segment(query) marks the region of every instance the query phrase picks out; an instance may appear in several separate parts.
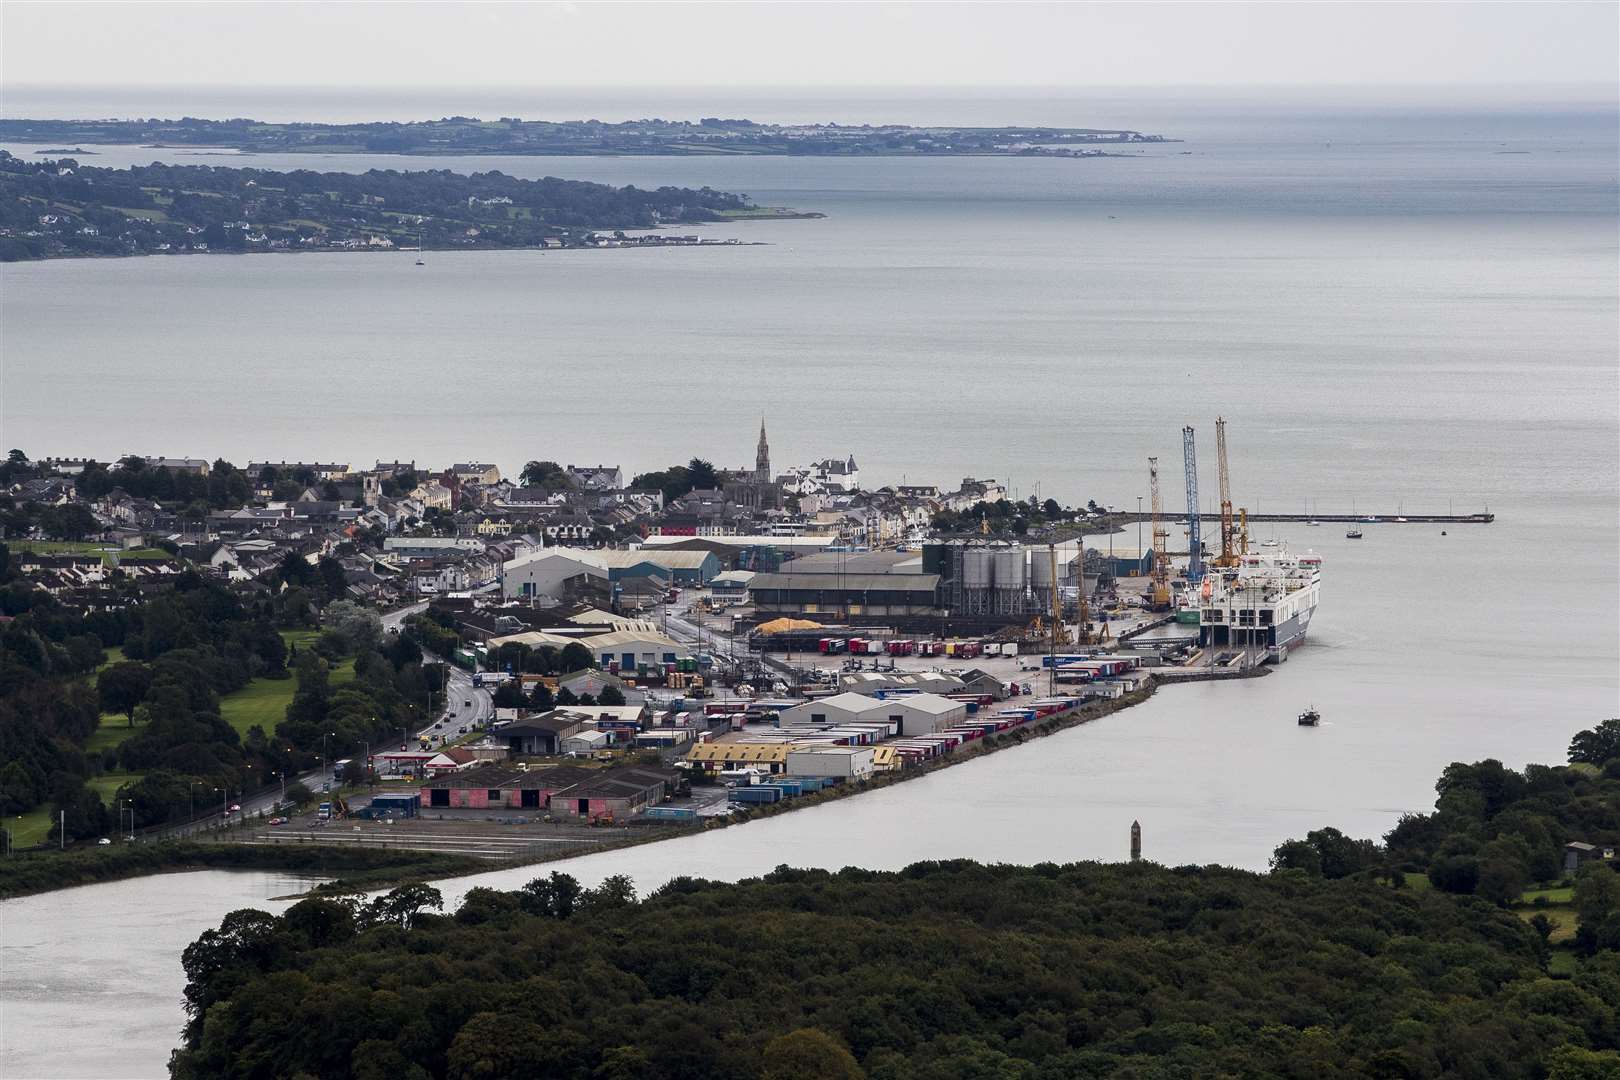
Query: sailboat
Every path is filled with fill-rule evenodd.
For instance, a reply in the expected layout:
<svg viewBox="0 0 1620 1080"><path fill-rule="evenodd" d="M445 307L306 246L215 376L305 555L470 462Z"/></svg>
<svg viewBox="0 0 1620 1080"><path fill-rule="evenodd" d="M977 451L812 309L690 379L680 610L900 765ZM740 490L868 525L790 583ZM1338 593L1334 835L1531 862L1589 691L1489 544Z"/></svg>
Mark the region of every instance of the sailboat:
<svg viewBox="0 0 1620 1080"><path fill-rule="evenodd" d="M1363 538L1363 534L1359 525L1352 523L1346 531L1346 539L1359 539ZM1356 517L1355 503L1353 499L1352 504L1352 522Z"/></svg>
<svg viewBox="0 0 1620 1080"><path fill-rule="evenodd" d="M419 235L418 256L415 262L415 266L424 266L425 262L422 256L425 254L425 248L424 239L425 229L419 220Z"/></svg>
<svg viewBox="0 0 1620 1080"><path fill-rule="evenodd" d="M1306 526L1319 527L1320 521L1316 520L1310 506L1309 500L1307 500L1307 515Z"/></svg>

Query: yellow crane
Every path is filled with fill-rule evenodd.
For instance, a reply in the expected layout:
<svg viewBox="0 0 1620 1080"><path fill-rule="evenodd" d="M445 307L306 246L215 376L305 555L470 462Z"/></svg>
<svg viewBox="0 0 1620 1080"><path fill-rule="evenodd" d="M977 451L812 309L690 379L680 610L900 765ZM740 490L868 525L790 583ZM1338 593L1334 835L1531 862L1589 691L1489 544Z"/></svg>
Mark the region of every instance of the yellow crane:
<svg viewBox="0 0 1620 1080"><path fill-rule="evenodd" d="M1050 643L1053 654L1060 647L1068 644L1067 630L1062 617L1061 597L1058 576L1058 564L1054 544L1049 544L1050 582Z"/></svg>
<svg viewBox="0 0 1620 1080"><path fill-rule="evenodd" d="M1162 503L1158 478L1157 457L1149 457L1153 550L1151 610L1158 611L1168 610L1171 603L1169 584L1169 561L1167 549L1167 533L1162 522Z"/></svg>
<svg viewBox="0 0 1620 1080"><path fill-rule="evenodd" d="M1212 562L1214 566L1225 568L1237 566L1239 561L1234 539L1234 518L1231 498L1224 418L1217 417L1216 425L1220 503L1220 524L1221 552Z"/></svg>

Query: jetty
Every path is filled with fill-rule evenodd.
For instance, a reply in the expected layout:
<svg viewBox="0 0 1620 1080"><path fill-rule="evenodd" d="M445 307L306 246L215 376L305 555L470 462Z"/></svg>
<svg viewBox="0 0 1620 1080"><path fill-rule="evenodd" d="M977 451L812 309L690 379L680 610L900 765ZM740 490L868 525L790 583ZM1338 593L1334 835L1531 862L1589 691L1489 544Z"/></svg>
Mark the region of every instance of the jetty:
<svg viewBox="0 0 1620 1080"><path fill-rule="evenodd" d="M1353 513L1349 514L1259 513L1247 513L1247 521L1251 523L1304 523L1312 521L1322 523L1415 524L1489 524L1495 521L1495 514L1488 512L1468 514L1421 514L1417 513L1375 514ZM1131 522L1151 522L1152 514L1125 511L1117 514L1120 519ZM1169 519L1180 523L1186 523L1186 514Z"/></svg>

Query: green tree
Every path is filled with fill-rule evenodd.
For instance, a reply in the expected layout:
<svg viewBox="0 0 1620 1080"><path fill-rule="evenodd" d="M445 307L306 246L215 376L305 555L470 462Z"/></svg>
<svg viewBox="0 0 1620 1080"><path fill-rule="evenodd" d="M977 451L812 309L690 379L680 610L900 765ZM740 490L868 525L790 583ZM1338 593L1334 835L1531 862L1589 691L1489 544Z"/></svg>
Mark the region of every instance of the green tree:
<svg viewBox="0 0 1620 1080"><path fill-rule="evenodd" d="M1620 757L1620 718L1605 720L1596 727L1578 732L1572 739L1568 753L1569 762L1601 766L1609 760Z"/></svg>
<svg viewBox="0 0 1620 1080"><path fill-rule="evenodd" d="M687 467L688 476L693 490L709 490L717 488L719 484L716 470L712 463L706 460L695 457L688 462Z"/></svg>
<svg viewBox="0 0 1620 1080"><path fill-rule="evenodd" d="M589 649L579 642L571 642L562 649L559 659L560 670L565 673L571 673L591 668L594 664L594 659Z"/></svg>
<svg viewBox="0 0 1620 1080"><path fill-rule="evenodd" d="M626 704L626 697L617 686L609 685L604 687L597 700L600 705L607 706L622 706Z"/></svg>
<svg viewBox="0 0 1620 1080"><path fill-rule="evenodd" d="M764 1047L761 1080L864 1080L865 1074L852 1054L838 1039L819 1028L801 1028L770 1040Z"/></svg>
<svg viewBox="0 0 1620 1080"><path fill-rule="evenodd" d="M531 460L527 462L520 473L519 480L522 485L554 488L571 489L573 485L564 468L556 462L548 460L542 461Z"/></svg>
<svg viewBox="0 0 1620 1080"><path fill-rule="evenodd" d="M1589 954L1599 947L1620 947L1620 941L1611 942L1607 940L1620 916L1620 874L1604 863L1589 861L1577 872L1574 890L1574 903L1578 921L1577 940Z"/></svg>
<svg viewBox="0 0 1620 1080"><path fill-rule="evenodd" d="M126 661L113 664L101 672L97 679L97 692L101 708L105 712L126 714L129 726L133 726L135 709L145 698L152 684L151 670L143 663Z"/></svg>

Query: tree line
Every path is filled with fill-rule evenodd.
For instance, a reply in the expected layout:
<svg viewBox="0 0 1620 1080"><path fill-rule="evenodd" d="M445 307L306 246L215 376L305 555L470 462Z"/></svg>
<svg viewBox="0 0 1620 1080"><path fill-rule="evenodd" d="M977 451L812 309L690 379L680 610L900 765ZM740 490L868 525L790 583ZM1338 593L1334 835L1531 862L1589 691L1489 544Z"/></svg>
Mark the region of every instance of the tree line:
<svg viewBox="0 0 1620 1080"><path fill-rule="evenodd" d="M1393 889L1370 874L1331 878L1289 870L1263 875L1213 866L1167 868L1147 863L989 866L966 861L919 863L897 873L787 869L731 885L678 877L642 900L624 877L589 888L562 872L541 876L514 893L475 887L452 913L431 886L411 885L372 901L334 893L303 900L279 916L238 910L184 952L188 1025L170 1068L174 1078L292 1075L413 1080L744 1080L833 1076L877 1080L1050 1080L1208 1076L1543 1078L1585 1080L1620 1071L1620 952L1600 952L1567 977L1551 978L1536 930L1496 905L1435 890Z"/></svg>
<svg viewBox="0 0 1620 1080"><path fill-rule="evenodd" d="M177 576L173 589L115 610L77 611L15 576L0 544L0 598L11 618L0 624L0 812L11 817L44 805L52 808L52 841L94 838L116 829L117 805L128 802L137 827L184 820L197 810L311 768L322 758L349 755L402 730L420 726L432 694L444 688L442 665L427 663L413 634L383 635L377 615L343 598L342 565L327 557L314 564L291 552L271 583L237 590L188 570ZM254 724L243 735L222 716L221 699L254 681L297 679L290 706L270 730ZM139 775L105 799L89 782L108 772ZM319 631L303 648L287 646L283 630ZM120 722L128 733L92 741L103 722ZM339 662L352 665L352 677L338 684L331 675ZM109 648L120 648L123 658L108 664Z"/></svg>

